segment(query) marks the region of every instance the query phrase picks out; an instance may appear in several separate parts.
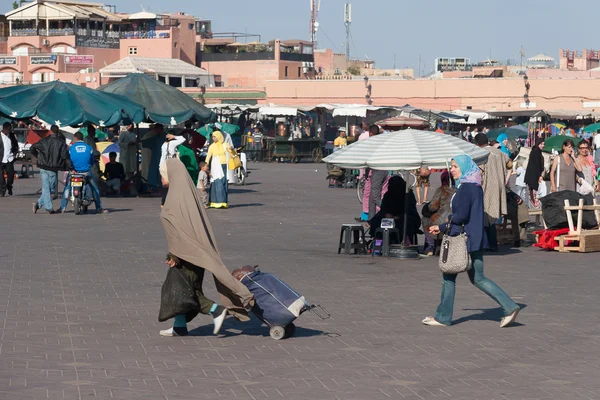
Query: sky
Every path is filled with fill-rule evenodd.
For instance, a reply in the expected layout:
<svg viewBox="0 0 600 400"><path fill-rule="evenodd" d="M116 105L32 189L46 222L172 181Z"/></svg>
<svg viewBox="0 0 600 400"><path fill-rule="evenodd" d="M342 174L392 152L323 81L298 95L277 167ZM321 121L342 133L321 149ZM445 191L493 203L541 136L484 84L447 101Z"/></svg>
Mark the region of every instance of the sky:
<svg viewBox="0 0 600 400"><path fill-rule="evenodd" d="M473 62L484 61L489 58L505 63L509 58L514 63L520 64L520 50L522 45L527 58L542 53L558 60L559 48L577 50L600 48L600 36L597 24L592 17L600 13L600 0L504 0L500 2L489 0L351 0L353 11L351 29L351 57L374 59L378 68L393 68L403 68L412 68L425 74L432 72L435 57L468 57ZM260 34L265 42L274 39L309 39L310 4L309 0L128 0L105 0L106 4L114 4L120 12L138 12L142 6L148 11L184 12L212 21L213 32L246 32ZM318 46L345 52L345 28L343 20L344 0L321 0L321 7L318 20L320 24Z"/></svg>

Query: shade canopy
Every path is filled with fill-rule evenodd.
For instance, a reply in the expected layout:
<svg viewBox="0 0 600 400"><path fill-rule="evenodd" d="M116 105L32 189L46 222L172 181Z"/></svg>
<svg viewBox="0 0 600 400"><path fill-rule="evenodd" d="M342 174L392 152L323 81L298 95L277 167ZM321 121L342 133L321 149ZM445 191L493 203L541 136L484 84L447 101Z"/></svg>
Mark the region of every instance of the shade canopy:
<svg viewBox="0 0 600 400"><path fill-rule="evenodd" d="M582 139L570 136L564 135L557 135L551 137L544 140L544 146L543 151L549 153L553 151L559 152L562 150L562 146L565 141L569 139L573 141L576 147Z"/></svg>
<svg viewBox="0 0 600 400"><path fill-rule="evenodd" d="M144 74L135 74L135 73L103 86L99 90L108 93L112 93L122 95L146 107L146 117L154 122L169 125L177 125L193 118L202 123L212 122L216 119L216 115L209 109L186 94L175 88L163 83Z"/></svg>
<svg viewBox="0 0 600 400"><path fill-rule="evenodd" d="M99 126L112 126L124 119L128 119L134 122L141 122L144 118L144 107L120 95L104 92L69 83L54 80L54 82L32 85L20 85L0 89L0 112L13 119L19 120L31 118L36 116L43 121L60 126L76 126L91 122Z"/></svg>
<svg viewBox="0 0 600 400"><path fill-rule="evenodd" d="M583 132L587 133L591 133L596 132L599 130L600 130L600 123L595 123L585 127L583 130Z"/></svg>
<svg viewBox="0 0 600 400"><path fill-rule="evenodd" d="M417 117L413 118L398 116L381 120L374 123L386 130L398 130L404 128L410 127L425 128L429 126L429 123L425 120Z"/></svg>
<svg viewBox="0 0 600 400"><path fill-rule="evenodd" d="M463 154L468 154L478 164L485 162L489 155L488 151L453 136L427 131L408 129L402 131L386 133L374 136L362 141L358 141L345 148L339 150L324 159L324 162L333 164L343 168L363 168L368 167L373 169L390 171L411 170L424 166L432 168L447 168L450 164L453 157Z"/></svg>
<svg viewBox="0 0 600 400"><path fill-rule="evenodd" d="M219 123L220 127L218 130L222 132L228 133L230 135L235 135L240 132L240 128L238 125L226 123ZM216 130L213 124L207 124L196 131L204 136L209 141L213 131Z"/></svg>
<svg viewBox="0 0 600 400"><path fill-rule="evenodd" d="M528 138L528 129L519 124L514 126L501 128L491 129L487 134L488 140L496 140L499 135L503 133L507 135L508 139L513 140L524 138Z"/></svg>

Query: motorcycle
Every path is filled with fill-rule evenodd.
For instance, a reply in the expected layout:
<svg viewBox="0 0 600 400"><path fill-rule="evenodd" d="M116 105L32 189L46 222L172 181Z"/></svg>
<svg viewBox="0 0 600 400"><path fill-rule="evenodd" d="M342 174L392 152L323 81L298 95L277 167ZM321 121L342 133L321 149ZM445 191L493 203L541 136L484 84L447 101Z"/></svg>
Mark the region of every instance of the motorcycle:
<svg viewBox="0 0 600 400"><path fill-rule="evenodd" d="M89 180L91 177L86 174L72 173L69 178L71 187L70 199L74 207L75 214L79 215L83 212L87 213L89 207L94 201L92 190Z"/></svg>

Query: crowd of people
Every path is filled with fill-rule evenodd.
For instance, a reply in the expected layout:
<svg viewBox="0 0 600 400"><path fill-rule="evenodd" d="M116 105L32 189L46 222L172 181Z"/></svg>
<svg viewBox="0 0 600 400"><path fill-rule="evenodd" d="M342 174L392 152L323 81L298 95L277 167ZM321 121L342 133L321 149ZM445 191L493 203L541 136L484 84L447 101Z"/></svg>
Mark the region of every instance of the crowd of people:
<svg viewBox="0 0 600 400"><path fill-rule="evenodd" d="M72 192L70 178L73 173L82 174L89 183L97 214L108 212L102 206L101 194L121 195L124 189L133 189L135 195L140 190L162 193L161 207L165 202L169 188L162 187L159 168L162 162L177 157L184 165L191 180L199 192L206 208L228 208L228 184L232 179L232 172L238 166L239 156L233 147L231 137L219 131L219 124L212 124L211 144L206 149L207 139L192 128L192 121L187 121L182 132L166 131L163 125L154 123L144 135L136 134L134 124L112 129L106 139L118 145L119 153L112 151L108 153L108 162L100 167L96 128L91 124L86 127L86 136L81 132L76 132L69 144L57 125L52 125L48 134L30 147L39 169L42 183L42 194L32 208L35 214L41 209L52 215L66 212ZM0 195L4 196L5 192L12 196L14 169L13 165L18 149L18 145L9 122L3 126L0 150L2 177L0 181ZM64 183L60 207L55 209L52 203L53 197L58 191L58 182ZM65 171L65 175L58 176L60 171Z"/></svg>

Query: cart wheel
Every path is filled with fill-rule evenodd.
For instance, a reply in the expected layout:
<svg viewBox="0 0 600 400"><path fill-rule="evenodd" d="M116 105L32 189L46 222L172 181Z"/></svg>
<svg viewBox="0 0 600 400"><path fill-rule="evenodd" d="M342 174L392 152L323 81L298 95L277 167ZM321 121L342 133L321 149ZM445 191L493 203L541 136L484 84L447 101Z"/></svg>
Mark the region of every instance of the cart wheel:
<svg viewBox="0 0 600 400"><path fill-rule="evenodd" d="M274 326L270 328L270 336L275 340L279 340L283 339L286 335L286 330L284 327L280 326Z"/></svg>
<svg viewBox="0 0 600 400"><path fill-rule="evenodd" d="M323 157L323 153L321 148L315 148L312 153L313 162L315 163L319 163L321 162Z"/></svg>
<svg viewBox="0 0 600 400"><path fill-rule="evenodd" d="M295 333L296 327L293 323L285 327L285 337L288 338L293 337Z"/></svg>

